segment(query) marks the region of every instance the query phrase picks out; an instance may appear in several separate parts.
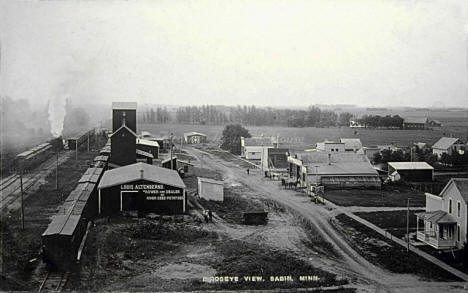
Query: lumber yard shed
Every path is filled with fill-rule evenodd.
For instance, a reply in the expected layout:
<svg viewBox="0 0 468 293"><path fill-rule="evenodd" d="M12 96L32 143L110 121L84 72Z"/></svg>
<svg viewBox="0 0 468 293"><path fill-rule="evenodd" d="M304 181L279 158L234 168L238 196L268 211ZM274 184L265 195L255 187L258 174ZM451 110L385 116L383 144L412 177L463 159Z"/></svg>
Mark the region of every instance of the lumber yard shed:
<svg viewBox="0 0 468 293"><path fill-rule="evenodd" d="M394 181L403 180L409 182L428 182L433 181L434 175L433 176L434 168L426 162L388 162L388 174L391 180Z"/></svg>
<svg viewBox="0 0 468 293"><path fill-rule="evenodd" d="M205 134L197 132L191 132L187 133L184 133L184 142L187 144L195 144L206 143L207 139L207 137Z"/></svg>
<svg viewBox="0 0 468 293"><path fill-rule="evenodd" d="M207 200L216 201L224 201L224 191L223 182L208 178L198 177L198 193L199 197Z"/></svg>
<svg viewBox="0 0 468 293"><path fill-rule="evenodd" d="M161 214L182 214L186 212L186 186L176 171L156 166L143 163L137 163L111 170L105 172L100 181L98 188L98 208L99 214L104 216L115 215L127 211L136 211L140 214L149 213L151 212Z"/></svg>

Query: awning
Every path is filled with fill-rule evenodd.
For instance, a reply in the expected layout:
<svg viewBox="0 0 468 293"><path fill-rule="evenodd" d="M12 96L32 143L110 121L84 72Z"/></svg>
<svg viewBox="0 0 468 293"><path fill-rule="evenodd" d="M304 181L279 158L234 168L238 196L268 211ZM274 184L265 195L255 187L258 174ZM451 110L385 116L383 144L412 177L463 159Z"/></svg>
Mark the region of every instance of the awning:
<svg viewBox="0 0 468 293"><path fill-rule="evenodd" d="M441 210L436 211L419 213L415 214L418 218L422 219L422 220L430 222L434 224L455 224L457 223L453 217L446 212Z"/></svg>

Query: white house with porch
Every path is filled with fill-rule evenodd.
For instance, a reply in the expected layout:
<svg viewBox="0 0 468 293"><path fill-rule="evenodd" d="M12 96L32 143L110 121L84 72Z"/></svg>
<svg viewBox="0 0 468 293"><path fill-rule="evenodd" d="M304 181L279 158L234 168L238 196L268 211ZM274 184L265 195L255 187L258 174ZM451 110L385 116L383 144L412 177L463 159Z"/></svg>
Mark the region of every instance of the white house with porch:
<svg viewBox="0 0 468 293"><path fill-rule="evenodd" d="M467 238L467 224L468 178L452 178L443 189L439 195L426 193L426 212L416 214L417 220L417 239L437 249L461 249L466 244Z"/></svg>

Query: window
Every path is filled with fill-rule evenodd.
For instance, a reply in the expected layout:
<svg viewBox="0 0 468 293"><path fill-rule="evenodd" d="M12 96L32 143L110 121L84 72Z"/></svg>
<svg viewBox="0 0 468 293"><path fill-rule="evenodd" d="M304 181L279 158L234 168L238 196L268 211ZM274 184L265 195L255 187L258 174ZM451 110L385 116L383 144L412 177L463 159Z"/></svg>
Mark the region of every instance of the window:
<svg viewBox="0 0 468 293"><path fill-rule="evenodd" d="M461 226L457 225L457 241L460 242L460 227Z"/></svg>
<svg viewBox="0 0 468 293"><path fill-rule="evenodd" d="M331 151L333 152L334 150L332 147Z"/></svg>
<svg viewBox="0 0 468 293"><path fill-rule="evenodd" d="M457 216L460 217L461 215L461 204L459 200L457 203Z"/></svg>
<svg viewBox="0 0 468 293"><path fill-rule="evenodd" d="M451 214L452 212L452 199L449 199L448 213Z"/></svg>

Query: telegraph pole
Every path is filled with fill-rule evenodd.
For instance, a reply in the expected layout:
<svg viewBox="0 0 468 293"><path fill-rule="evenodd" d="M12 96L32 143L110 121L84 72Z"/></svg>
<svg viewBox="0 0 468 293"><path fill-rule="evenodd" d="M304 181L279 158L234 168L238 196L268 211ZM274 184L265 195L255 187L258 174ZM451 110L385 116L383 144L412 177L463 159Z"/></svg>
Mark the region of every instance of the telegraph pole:
<svg viewBox="0 0 468 293"><path fill-rule="evenodd" d="M23 168L20 173L20 181L21 199L21 210L22 226L22 230L24 230L24 197L23 192L24 194L23 185L23 179L22 181L23 173Z"/></svg>
<svg viewBox="0 0 468 293"><path fill-rule="evenodd" d="M58 174L59 158L59 151L57 148L56 157L56 185L55 187L57 191L58 189Z"/></svg>
<svg viewBox="0 0 468 293"><path fill-rule="evenodd" d="M89 154L90 148L90 135L88 131L87 138L87 151Z"/></svg>
<svg viewBox="0 0 468 293"><path fill-rule="evenodd" d="M76 138L75 143L75 148L76 146L75 153L75 159L77 162L78 156L78 138Z"/></svg>
<svg viewBox="0 0 468 293"><path fill-rule="evenodd" d="M410 200L408 197L407 202L407 223L406 227L407 241L407 252L409 252L409 204Z"/></svg>
<svg viewBox="0 0 468 293"><path fill-rule="evenodd" d="M173 142L172 144L173 137L173 133L171 133L170 140L170 158L171 164L170 162L171 170L175 169L173 167Z"/></svg>

